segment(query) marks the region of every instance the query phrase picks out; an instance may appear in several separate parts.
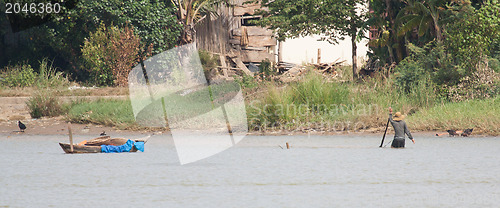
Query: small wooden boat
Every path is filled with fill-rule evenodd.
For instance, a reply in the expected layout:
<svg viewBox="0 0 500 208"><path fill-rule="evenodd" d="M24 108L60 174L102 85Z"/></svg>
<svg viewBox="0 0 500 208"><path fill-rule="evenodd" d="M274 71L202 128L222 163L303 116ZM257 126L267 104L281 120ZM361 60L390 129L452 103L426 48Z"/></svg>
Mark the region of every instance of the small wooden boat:
<svg viewBox="0 0 500 208"><path fill-rule="evenodd" d="M59 143L59 144L66 154L67 153L99 153L101 152L101 148L100 146L96 146L78 145L73 145L73 151L71 151L71 149L70 144L66 143Z"/></svg>
<svg viewBox="0 0 500 208"><path fill-rule="evenodd" d="M95 146L108 145L112 145L117 146L125 144L127 141L127 139L123 138L112 138L109 136L102 136L95 138L88 141L84 141L82 144L89 146Z"/></svg>
<svg viewBox="0 0 500 208"><path fill-rule="evenodd" d="M73 152L71 152L71 149L70 144L66 143L59 143L59 144L66 154L67 153L101 153L101 146L79 145L73 145ZM133 149L129 152L137 152L137 149L134 147L131 148Z"/></svg>
<svg viewBox="0 0 500 208"><path fill-rule="evenodd" d="M73 151L71 151L71 145L68 143L59 143L59 144L65 153L101 153L101 145L108 145L119 146L125 144L128 140L124 138L111 138L108 136L102 136L88 141L83 141L82 143L78 144L73 144ZM150 134L150 136L140 139L136 139L135 142L147 142L147 139L152 136ZM131 148L130 152L135 152L139 151L133 146L132 145L132 150Z"/></svg>

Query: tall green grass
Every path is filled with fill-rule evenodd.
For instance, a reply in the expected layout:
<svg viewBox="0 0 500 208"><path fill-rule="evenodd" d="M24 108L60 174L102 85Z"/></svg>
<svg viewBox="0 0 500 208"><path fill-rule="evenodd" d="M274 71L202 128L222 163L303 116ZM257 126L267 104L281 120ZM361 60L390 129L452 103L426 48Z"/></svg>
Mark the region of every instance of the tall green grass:
<svg viewBox="0 0 500 208"><path fill-rule="evenodd" d="M71 104L71 108L67 115L68 119L72 122L79 123L90 123L99 124L107 126L116 126L122 128L128 128L134 126L135 120L130 102L129 100L109 100L102 99L94 101L81 101L75 102Z"/></svg>
<svg viewBox="0 0 500 208"><path fill-rule="evenodd" d="M38 72L32 68L32 66L26 63L12 66L8 66L1 70L0 71L0 84L4 86L12 88L19 87L26 87L49 88L53 89L56 88L67 87L70 83L68 79L63 72L58 72L49 59L45 58L39 62Z"/></svg>
<svg viewBox="0 0 500 208"><path fill-rule="evenodd" d="M347 82L331 82L326 80L320 75L311 70L301 81L282 86L271 83L267 85L267 94L260 99L250 102L247 111L250 125L252 129L263 129L287 126L291 128L307 125L312 127L325 124L329 125L336 122L346 122L359 123L358 128L368 128L381 126L387 118L387 108L391 107L404 113L412 113L440 102L434 90L434 86L427 79L412 84L415 85L409 93L405 93L394 85L393 81L371 78L359 83Z"/></svg>
<svg viewBox="0 0 500 208"><path fill-rule="evenodd" d="M455 103L449 102L436 105L427 109L423 109L408 117L408 122L418 130L445 130L449 129L462 130L466 128L474 128L474 133L482 133L490 135L499 135L500 113L500 96L490 99L466 101Z"/></svg>
<svg viewBox="0 0 500 208"><path fill-rule="evenodd" d="M380 80L376 79L369 79L359 83L341 82L327 82L320 74L310 73L298 82L282 85L272 82L265 82L266 90L263 95L247 101L247 116L250 130L284 130L299 131L305 129L315 129L332 130L327 128L332 127L336 130L347 131L358 130L375 127L379 128L385 125L388 115L387 107L391 106L395 110L407 115L407 122L411 130L432 130L443 131L449 129L456 129L475 128L473 133L482 133L490 135L498 135L500 119L500 103L499 96L493 99L477 100L455 103L444 100L437 96L433 85L424 79L416 83L412 83L415 87L407 93L396 87L391 79ZM93 123L122 128L136 128L137 125L132 112L130 101L126 100L97 100L99 101L73 103L67 117L73 122L86 123ZM203 90L198 93L192 93L178 99L178 102L198 99ZM219 91L214 87L211 94L218 95ZM225 92L227 86L219 86L225 88L219 92ZM214 101L213 107L217 107L219 103ZM179 110L179 114L189 114ZM221 100L221 105L226 100Z"/></svg>
<svg viewBox="0 0 500 208"><path fill-rule="evenodd" d="M45 58L40 61L39 73L38 74L36 83L37 87L56 88L65 87L69 86L70 83L68 79L64 74L63 72L58 72L51 61L46 58Z"/></svg>
<svg viewBox="0 0 500 208"><path fill-rule="evenodd" d="M45 90L40 90L30 97L26 103L28 107L30 114L32 118L53 117L63 115L68 112L69 106L63 104L58 97L54 95L51 91Z"/></svg>

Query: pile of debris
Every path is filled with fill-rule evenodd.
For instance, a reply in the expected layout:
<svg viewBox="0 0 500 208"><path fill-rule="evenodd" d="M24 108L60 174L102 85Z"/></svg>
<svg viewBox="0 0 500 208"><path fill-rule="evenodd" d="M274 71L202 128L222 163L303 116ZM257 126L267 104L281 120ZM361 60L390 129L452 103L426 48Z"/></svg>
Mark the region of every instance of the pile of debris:
<svg viewBox="0 0 500 208"><path fill-rule="evenodd" d="M382 64L379 59L377 59L369 58L367 62L361 68L358 73L359 78L368 77L374 77L381 76L384 78L388 78L396 66L396 63L394 62L391 64L388 63Z"/></svg>
<svg viewBox="0 0 500 208"><path fill-rule="evenodd" d="M272 75L272 79L286 83L300 80L308 71L313 71L325 77L325 79L330 81L342 77L339 69L345 61L337 61L328 63L315 63L303 65L299 65L285 62L280 62L276 67L276 75ZM219 66L209 71L206 75L210 83L214 83L225 80L232 80L235 75L241 76L245 75L253 77L260 81L259 70L257 64L251 63L248 66L242 61L241 56L236 53L224 54L213 53L213 55L218 57Z"/></svg>
<svg viewBox="0 0 500 208"><path fill-rule="evenodd" d="M339 68L342 64L345 61L342 61L338 62L326 63L312 64L315 68L317 70L323 74L330 74L336 76L337 74L337 68Z"/></svg>
<svg viewBox="0 0 500 208"><path fill-rule="evenodd" d="M299 79L305 75L307 71L313 70L317 73L322 75L326 80L330 80L339 78L340 74L338 70L344 61L339 61L341 62L335 61L337 62L326 63L310 64L299 66L296 65L287 70L277 77L279 81L284 82L291 82L299 80Z"/></svg>

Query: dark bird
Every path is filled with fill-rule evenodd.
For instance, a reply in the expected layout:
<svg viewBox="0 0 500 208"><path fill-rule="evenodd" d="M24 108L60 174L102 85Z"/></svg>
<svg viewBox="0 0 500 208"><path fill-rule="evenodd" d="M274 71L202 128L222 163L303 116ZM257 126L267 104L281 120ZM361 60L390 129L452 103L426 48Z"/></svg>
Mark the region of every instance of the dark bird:
<svg viewBox="0 0 500 208"><path fill-rule="evenodd" d="M447 130L447 132L448 132L450 136L457 136L461 134L457 133L457 131L453 130Z"/></svg>
<svg viewBox="0 0 500 208"><path fill-rule="evenodd" d="M24 124L20 121L18 121L18 127L19 127L21 132L24 132L25 128L26 130L26 125Z"/></svg>
<svg viewBox="0 0 500 208"><path fill-rule="evenodd" d="M461 136L466 137L468 137L470 134L471 136L471 134L473 130L473 128L469 129L465 129L461 135Z"/></svg>
<svg viewBox="0 0 500 208"><path fill-rule="evenodd" d="M106 134L104 130L100 135L101 136L106 136Z"/></svg>

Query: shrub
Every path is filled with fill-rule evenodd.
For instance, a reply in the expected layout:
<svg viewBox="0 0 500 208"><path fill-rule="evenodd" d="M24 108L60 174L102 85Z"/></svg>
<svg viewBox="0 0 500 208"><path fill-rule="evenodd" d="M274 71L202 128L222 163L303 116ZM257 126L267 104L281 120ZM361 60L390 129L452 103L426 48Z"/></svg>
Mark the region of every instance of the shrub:
<svg viewBox="0 0 500 208"><path fill-rule="evenodd" d="M141 51L140 38L134 35L133 29L126 27L120 29L112 25L106 28L105 24L101 23L100 27L86 40L82 49L83 57L86 68L90 73L91 78L94 84L104 86L114 85L121 86L126 86L128 83L128 73L132 70L133 66L137 63L138 57Z"/></svg>
<svg viewBox="0 0 500 208"><path fill-rule="evenodd" d="M7 67L2 71L4 71L2 76L3 80L1 81L2 85L4 85L10 87L27 87L31 86L35 83L37 75L35 71L33 69L29 64L19 64L21 65L16 65L12 67Z"/></svg>
<svg viewBox="0 0 500 208"><path fill-rule="evenodd" d="M260 74L262 79L269 79L271 76L276 74L276 71L269 59L266 58L265 60L261 61L260 66L259 64L259 68Z"/></svg>
<svg viewBox="0 0 500 208"><path fill-rule="evenodd" d="M488 61L488 65L490 69L491 69L495 72L500 73L500 61L498 59L494 58L490 58Z"/></svg>
<svg viewBox="0 0 500 208"><path fill-rule="evenodd" d="M102 22L100 26L96 32L90 34L89 38L85 40L84 45L82 49L82 57L85 64L86 69L90 74L90 78L92 83L100 86L108 86L113 84L113 79L111 70L109 66L105 63L106 59L109 55L107 49L109 35L105 26Z"/></svg>
<svg viewBox="0 0 500 208"><path fill-rule="evenodd" d="M257 82L254 77L246 74L241 75L243 76L238 76L236 75L234 76L235 82L239 84L242 88L253 88L257 86Z"/></svg>
<svg viewBox="0 0 500 208"><path fill-rule="evenodd" d="M58 116L64 114L68 111L68 108L63 106L58 98L59 97L54 96L50 91L37 91L34 95L30 97L26 104L27 104L30 114L32 118L38 118L46 116L49 117L53 117Z"/></svg>
<svg viewBox="0 0 500 208"><path fill-rule="evenodd" d="M406 93L408 93L412 90L413 84L414 83L424 77L426 73L424 69L416 62L410 59L405 59L399 63L396 68L395 81L395 85L401 90Z"/></svg>
<svg viewBox="0 0 500 208"><path fill-rule="evenodd" d="M219 61L218 57L213 55L209 52L204 50L200 50L199 53L199 55L200 61L204 70L210 70L215 68L219 65Z"/></svg>
<svg viewBox="0 0 500 208"><path fill-rule="evenodd" d="M460 83L455 86L449 86L447 89L447 95L450 100L455 101L461 101L475 99L480 99L493 97L497 96L500 92L500 74L489 68L484 68L478 70L471 75L465 77L460 80Z"/></svg>
<svg viewBox="0 0 500 208"><path fill-rule="evenodd" d="M200 50L199 53L200 62L201 62L205 76L205 77L207 80L211 80L213 79L213 75L212 71L215 69L216 69L220 62L218 57L214 55L213 55L209 52L204 50Z"/></svg>

